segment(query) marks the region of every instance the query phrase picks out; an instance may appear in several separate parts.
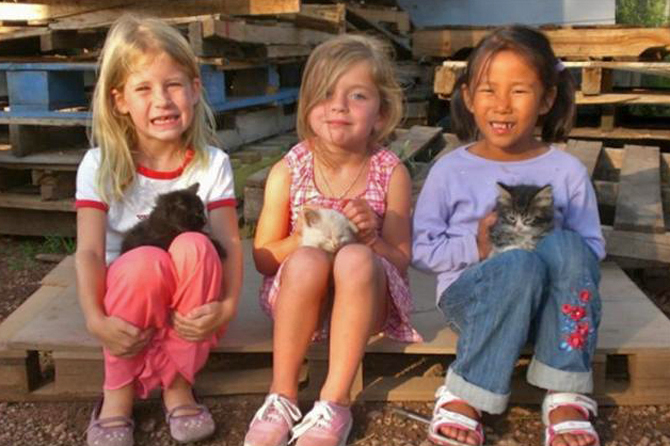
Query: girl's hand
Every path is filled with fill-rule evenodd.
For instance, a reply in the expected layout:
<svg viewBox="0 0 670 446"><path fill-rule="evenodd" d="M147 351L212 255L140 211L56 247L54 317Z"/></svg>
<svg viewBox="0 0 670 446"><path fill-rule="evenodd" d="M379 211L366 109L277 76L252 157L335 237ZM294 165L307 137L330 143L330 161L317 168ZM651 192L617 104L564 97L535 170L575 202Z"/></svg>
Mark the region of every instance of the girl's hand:
<svg viewBox="0 0 670 446"><path fill-rule="evenodd" d="M180 337L185 340L193 342L199 342L209 338L223 326L228 324L234 316L235 310L227 305L225 301L211 302L195 308L185 315L182 315L175 311L172 318L173 326Z"/></svg>
<svg viewBox="0 0 670 446"><path fill-rule="evenodd" d="M114 316L106 316L96 323L89 327L89 331L101 342L111 355L123 358L129 358L134 356L141 352L147 345L150 341L154 333L155 328L148 328L143 330L123 320Z"/></svg>
<svg viewBox="0 0 670 446"><path fill-rule="evenodd" d="M490 227L496 222L497 216L496 212L491 212L485 216L480 220L478 224L477 239L477 244L479 255L480 260L486 259L489 255L492 249L492 248L489 236Z"/></svg>
<svg viewBox="0 0 670 446"><path fill-rule="evenodd" d="M375 242L378 237L378 230L380 226L380 219L366 200L362 199L355 199L349 201L343 208L344 215L351 220L358 229L357 237L360 242L370 246Z"/></svg>

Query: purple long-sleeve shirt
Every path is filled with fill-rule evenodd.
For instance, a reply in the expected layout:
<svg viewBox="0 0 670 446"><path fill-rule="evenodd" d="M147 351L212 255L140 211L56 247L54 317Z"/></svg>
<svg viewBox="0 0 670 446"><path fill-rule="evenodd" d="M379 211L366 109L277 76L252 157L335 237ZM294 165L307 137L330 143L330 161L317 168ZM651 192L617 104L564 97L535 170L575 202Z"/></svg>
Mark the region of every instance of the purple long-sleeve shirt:
<svg viewBox="0 0 670 446"><path fill-rule="evenodd" d="M454 282L465 268L479 261L476 237L479 220L493 210L497 196L496 181L510 185L523 184L552 185L555 211L555 227L572 230L580 234L599 259L605 257L605 242L602 234L595 193L585 166L576 158L553 147L546 153L528 160L504 162L489 160L472 154L465 145L439 159L432 168L420 193L413 217L413 265L417 268L437 275L437 298Z"/></svg>

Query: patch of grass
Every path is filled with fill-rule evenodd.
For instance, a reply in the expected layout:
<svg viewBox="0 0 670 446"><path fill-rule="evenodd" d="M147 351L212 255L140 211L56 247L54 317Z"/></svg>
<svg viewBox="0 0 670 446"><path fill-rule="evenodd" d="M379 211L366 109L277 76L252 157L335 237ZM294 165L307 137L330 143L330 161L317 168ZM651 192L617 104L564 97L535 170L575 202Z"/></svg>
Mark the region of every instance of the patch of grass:
<svg viewBox="0 0 670 446"><path fill-rule="evenodd" d="M6 257L8 268L12 271L20 271L35 267L36 262L35 257L38 253L60 254L64 254L68 255L73 254L76 248L76 241L72 238L57 236L45 236L47 237L24 238L20 243L16 252Z"/></svg>

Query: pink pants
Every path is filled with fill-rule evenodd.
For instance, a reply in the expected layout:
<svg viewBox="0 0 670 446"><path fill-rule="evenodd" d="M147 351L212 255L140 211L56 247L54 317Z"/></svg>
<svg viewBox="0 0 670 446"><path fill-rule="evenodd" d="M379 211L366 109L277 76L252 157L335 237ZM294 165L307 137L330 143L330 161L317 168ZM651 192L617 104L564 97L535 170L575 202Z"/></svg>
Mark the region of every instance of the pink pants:
<svg viewBox="0 0 670 446"><path fill-rule="evenodd" d="M111 264L107 273L107 289L104 301L104 308L107 316L115 316L143 329L154 326L156 330L151 342L144 351L131 358L120 358L112 355L104 348L105 370L104 388L108 390L118 389L134 382L138 396L145 399L151 390L159 385L168 387L179 373L192 385L196 374L204 365L211 347L216 345L221 332L202 342L192 342L181 339L170 324L170 315L174 310L184 315L195 308L220 298L222 271L221 262L214 247L204 234L189 232L176 237L168 251L149 246L138 247L122 255Z"/></svg>

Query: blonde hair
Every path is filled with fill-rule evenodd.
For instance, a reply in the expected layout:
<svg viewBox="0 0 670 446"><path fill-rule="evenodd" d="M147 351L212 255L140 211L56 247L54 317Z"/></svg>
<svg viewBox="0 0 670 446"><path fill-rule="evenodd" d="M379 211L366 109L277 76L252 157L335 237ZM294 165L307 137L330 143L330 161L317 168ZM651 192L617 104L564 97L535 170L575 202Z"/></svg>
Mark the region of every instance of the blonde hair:
<svg viewBox="0 0 670 446"><path fill-rule="evenodd" d="M99 59L99 75L92 101L92 117L91 144L101 148L101 161L97 179L98 190L104 202L113 199L121 199L127 187L134 181L136 167L131 153L136 143L136 130L131 118L117 111L112 93L114 89L121 91L129 75L147 58L166 54L182 67L192 81L200 76L197 60L185 38L175 29L159 20L150 18L139 18L128 15L124 15L115 22L108 34ZM184 147L194 149L194 158L187 168L204 165L207 161L205 146L216 141L214 115L204 99L204 87L194 108L193 122L183 135Z"/></svg>
<svg viewBox="0 0 670 446"><path fill-rule="evenodd" d="M320 44L310 55L303 73L297 112L297 133L301 140L313 140L316 136L308 121L310 111L323 100L341 76L354 65L361 62L366 62L370 64L372 79L380 93L380 115L385 118L383 127L371 135L371 142L378 143L386 139L400 122L403 115L403 94L394 74L391 48L377 38L361 35L343 34Z"/></svg>

